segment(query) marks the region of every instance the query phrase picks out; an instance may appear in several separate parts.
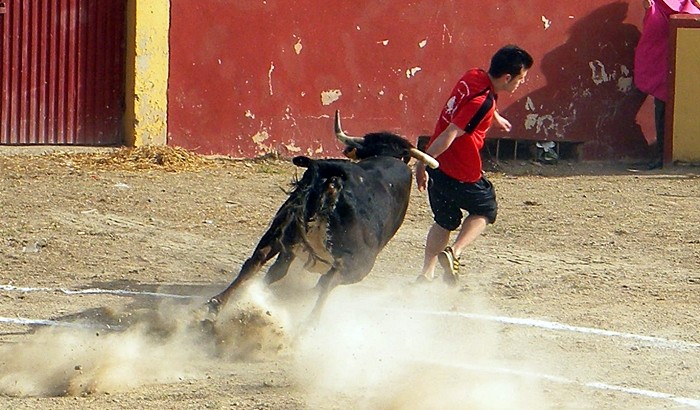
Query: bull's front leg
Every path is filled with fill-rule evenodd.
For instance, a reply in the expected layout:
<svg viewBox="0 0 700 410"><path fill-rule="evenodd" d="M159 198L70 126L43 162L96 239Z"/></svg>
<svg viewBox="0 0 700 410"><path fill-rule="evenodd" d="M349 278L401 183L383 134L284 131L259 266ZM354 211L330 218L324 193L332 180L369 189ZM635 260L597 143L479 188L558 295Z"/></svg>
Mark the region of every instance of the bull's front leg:
<svg viewBox="0 0 700 410"><path fill-rule="evenodd" d="M342 279L339 268L334 265L332 268L320 277L315 287L319 292L317 300L309 316L306 321L306 324L310 326L315 326L320 320L321 314L330 292L341 283Z"/></svg>
<svg viewBox="0 0 700 410"><path fill-rule="evenodd" d="M291 265L295 258L296 257L294 253L288 250L282 250L279 254L276 260L270 267L267 272L265 276L265 283L268 285L278 281L285 277L288 272Z"/></svg>

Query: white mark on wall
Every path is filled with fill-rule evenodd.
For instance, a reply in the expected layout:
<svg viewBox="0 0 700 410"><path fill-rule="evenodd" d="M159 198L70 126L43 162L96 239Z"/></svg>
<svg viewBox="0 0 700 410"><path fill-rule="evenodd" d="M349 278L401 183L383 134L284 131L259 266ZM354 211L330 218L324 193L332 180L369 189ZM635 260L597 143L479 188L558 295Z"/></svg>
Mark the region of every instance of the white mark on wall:
<svg viewBox="0 0 700 410"><path fill-rule="evenodd" d="M329 105L338 100L339 100L342 95L342 92L338 89L333 89L335 90L331 90L323 91L321 94L321 101L324 106L325 106Z"/></svg>
<svg viewBox="0 0 700 410"><path fill-rule="evenodd" d="M358 26L356 26L356 30L359 31L361 30L361 28L358 24Z"/></svg>
<svg viewBox="0 0 700 410"><path fill-rule="evenodd" d="M272 76L273 70L274 72L275 67L273 62L271 62L270 65L269 72L268 70L268 75L269 91L270 95L273 95Z"/></svg>
<svg viewBox="0 0 700 410"><path fill-rule="evenodd" d="M543 15L541 18L543 25L544 29L546 30L551 26L552 22Z"/></svg>
<svg viewBox="0 0 700 410"><path fill-rule="evenodd" d="M404 94L402 93L400 94L399 95L399 101L403 101L404 99Z"/></svg>
<svg viewBox="0 0 700 410"><path fill-rule="evenodd" d="M427 39L425 39L421 41L418 44L419 48L424 48L427 44Z"/></svg>
<svg viewBox="0 0 700 410"><path fill-rule="evenodd" d="M589 62L589 67L591 68L592 76L592 81L597 85L607 82L611 80L611 76L607 74L604 64L599 60L594 60Z"/></svg>
<svg viewBox="0 0 700 410"><path fill-rule="evenodd" d="M252 137L253 142L259 145L263 143L265 141L270 137L268 132L264 129L261 130Z"/></svg>
<svg viewBox="0 0 700 410"><path fill-rule="evenodd" d="M451 44L452 42L452 36L447 26L448 25L443 24L443 28L442 41L443 45L446 43Z"/></svg>
<svg viewBox="0 0 700 410"><path fill-rule="evenodd" d="M253 119L255 119L255 115L249 110L246 110L245 114L244 114L246 118Z"/></svg>
<svg viewBox="0 0 700 410"><path fill-rule="evenodd" d="M303 47L300 38L297 38L297 41L294 45L294 49L296 54L299 55L301 52Z"/></svg>
<svg viewBox="0 0 700 410"><path fill-rule="evenodd" d="M528 96L525 102L525 110L532 113L527 114L524 124L525 130L534 130L536 134L544 134L544 136L557 135L557 125L553 115L550 114L542 115L536 112L537 109L533 100Z"/></svg>
<svg viewBox="0 0 700 410"><path fill-rule="evenodd" d="M553 115L539 115L534 113L526 115L525 127L528 131L534 128L537 134L543 133L547 137L550 133L550 131L554 131L556 128L556 124Z"/></svg>
<svg viewBox="0 0 700 410"><path fill-rule="evenodd" d="M410 78L409 79L415 76L418 72L422 70L421 67L414 67L406 70L405 75L406 73L406 78Z"/></svg>
<svg viewBox="0 0 700 410"><path fill-rule="evenodd" d="M222 64L222 60L220 59L218 59L218 64L221 65Z"/></svg>
<svg viewBox="0 0 700 410"><path fill-rule="evenodd" d="M631 91L633 87L633 79L630 74L630 70L623 64L620 68L621 74L618 80L617 85L619 92L627 93Z"/></svg>
<svg viewBox="0 0 700 410"><path fill-rule="evenodd" d="M291 129L292 128L294 128L298 126L298 125L294 116L292 112L292 110L291 106L287 106L285 110L284 119L284 120L289 121L292 123Z"/></svg>
<svg viewBox="0 0 700 410"><path fill-rule="evenodd" d="M288 151L297 153L301 151L301 148L296 146L293 140L288 144L283 144L284 146Z"/></svg>
<svg viewBox="0 0 700 410"><path fill-rule="evenodd" d="M385 92L385 90L383 89L379 91L378 94L380 96L384 96Z"/></svg>
<svg viewBox="0 0 700 410"><path fill-rule="evenodd" d="M304 91L300 92L300 96L303 97L307 96L306 95L306 93L307 92Z"/></svg>
<svg viewBox="0 0 700 410"><path fill-rule="evenodd" d="M378 41L377 44L382 44L383 46L387 46L389 44L389 40L387 39L383 39L385 40Z"/></svg>
<svg viewBox="0 0 700 410"><path fill-rule="evenodd" d="M525 109L528 111L535 111L535 108L534 103L531 98L531 97L528 96L526 100Z"/></svg>

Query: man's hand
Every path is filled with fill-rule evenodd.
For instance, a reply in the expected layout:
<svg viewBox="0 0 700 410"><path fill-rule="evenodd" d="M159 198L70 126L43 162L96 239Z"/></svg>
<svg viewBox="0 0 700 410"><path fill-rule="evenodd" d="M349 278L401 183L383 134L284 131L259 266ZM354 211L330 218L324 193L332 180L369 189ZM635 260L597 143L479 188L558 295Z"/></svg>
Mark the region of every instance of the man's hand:
<svg viewBox="0 0 700 410"><path fill-rule="evenodd" d="M417 186L420 192L423 192L427 187L428 176L426 171L426 167L425 163L419 161L416 165L415 172Z"/></svg>
<svg viewBox="0 0 700 410"><path fill-rule="evenodd" d="M499 111L495 111L494 114L494 119L496 123L497 126L501 129L507 132L511 131L512 127L511 123L505 118L501 116L498 112ZM698 1L700 0L696 0L694 1Z"/></svg>

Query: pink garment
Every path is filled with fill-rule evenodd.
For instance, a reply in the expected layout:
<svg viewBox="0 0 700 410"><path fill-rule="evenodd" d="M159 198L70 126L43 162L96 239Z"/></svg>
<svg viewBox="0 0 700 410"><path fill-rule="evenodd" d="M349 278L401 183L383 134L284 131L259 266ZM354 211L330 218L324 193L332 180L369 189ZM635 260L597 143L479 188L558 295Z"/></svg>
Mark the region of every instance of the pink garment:
<svg viewBox="0 0 700 410"><path fill-rule="evenodd" d="M668 89L667 82L668 72L669 24L670 16L677 13L700 14L700 10L694 7L689 0L656 0L646 12L644 17L641 37L635 51L634 68L634 82L638 89L663 101L668 101Z"/></svg>
<svg viewBox="0 0 700 410"><path fill-rule="evenodd" d="M673 11L679 13L696 14L700 14L700 10L693 5L691 1L685 0L659 0L658 2L662 6L664 6Z"/></svg>

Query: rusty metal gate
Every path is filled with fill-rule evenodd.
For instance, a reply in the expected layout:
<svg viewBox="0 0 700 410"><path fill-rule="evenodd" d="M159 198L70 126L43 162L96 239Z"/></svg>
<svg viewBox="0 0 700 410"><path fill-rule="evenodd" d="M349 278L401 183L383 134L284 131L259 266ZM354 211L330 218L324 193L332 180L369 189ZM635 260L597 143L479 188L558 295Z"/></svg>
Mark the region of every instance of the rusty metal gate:
<svg viewBox="0 0 700 410"><path fill-rule="evenodd" d="M121 142L121 120L123 115L124 73L124 52L126 0L0 0L0 31L2 38L0 45L0 144L113 145Z"/></svg>

